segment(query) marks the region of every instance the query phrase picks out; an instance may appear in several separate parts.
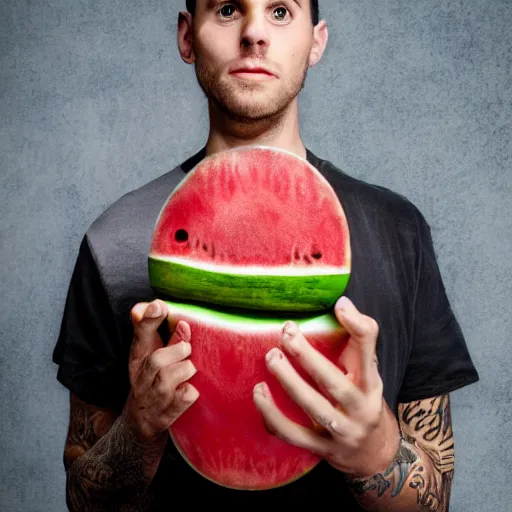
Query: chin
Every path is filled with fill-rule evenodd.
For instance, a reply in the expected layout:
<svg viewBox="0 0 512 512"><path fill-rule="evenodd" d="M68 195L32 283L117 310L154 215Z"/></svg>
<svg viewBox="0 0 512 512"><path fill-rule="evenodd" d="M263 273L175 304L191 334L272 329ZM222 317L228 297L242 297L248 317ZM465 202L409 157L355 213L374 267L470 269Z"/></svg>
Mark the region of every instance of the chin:
<svg viewBox="0 0 512 512"><path fill-rule="evenodd" d="M240 103L234 104L232 103L219 105L222 111L223 111L232 119L243 121L257 121L274 118L281 113L285 109L287 105L280 107L271 105L267 102L260 102Z"/></svg>
<svg viewBox="0 0 512 512"><path fill-rule="evenodd" d="M246 89L242 91L235 91L231 90L228 94L222 94L216 97L216 102L220 109L224 112L231 118L240 120L255 121L274 118L282 113L290 104L293 100L294 96L282 96L270 95L266 90Z"/></svg>

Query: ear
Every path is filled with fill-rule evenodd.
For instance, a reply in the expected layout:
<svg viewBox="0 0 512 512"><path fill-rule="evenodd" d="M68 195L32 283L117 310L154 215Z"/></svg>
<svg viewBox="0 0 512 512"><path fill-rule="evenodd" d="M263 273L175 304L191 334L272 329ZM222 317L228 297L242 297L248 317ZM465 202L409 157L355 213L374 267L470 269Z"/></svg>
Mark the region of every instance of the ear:
<svg viewBox="0 0 512 512"><path fill-rule="evenodd" d="M313 29L313 44L310 52L309 59L309 66L312 67L318 63L322 57L326 47L328 40L328 31L325 20L321 20Z"/></svg>
<svg viewBox="0 0 512 512"><path fill-rule="evenodd" d="M192 17L189 12L180 12L178 18L177 41L179 52L183 61L191 65L195 60L195 55L193 49L193 40Z"/></svg>

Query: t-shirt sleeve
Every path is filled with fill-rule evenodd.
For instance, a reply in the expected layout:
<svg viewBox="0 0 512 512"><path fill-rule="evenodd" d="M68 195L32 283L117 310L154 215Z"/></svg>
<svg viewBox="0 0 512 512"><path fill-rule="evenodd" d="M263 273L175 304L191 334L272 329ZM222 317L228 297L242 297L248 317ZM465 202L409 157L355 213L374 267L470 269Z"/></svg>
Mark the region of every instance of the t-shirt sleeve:
<svg viewBox="0 0 512 512"><path fill-rule="evenodd" d="M58 365L57 380L84 401L98 406L120 408L124 381L118 369L119 361L119 336L114 314L86 235L82 240L68 290L58 338L53 353L53 362Z"/></svg>
<svg viewBox="0 0 512 512"><path fill-rule="evenodd" d="M448 393L478 381L479 376L470 356L463 333L449 302L437 262L430 229L423 216L419 213L419 241L418 272L413 322L413 339L409 358L399 395L398 401L403 403Z"/></svg>

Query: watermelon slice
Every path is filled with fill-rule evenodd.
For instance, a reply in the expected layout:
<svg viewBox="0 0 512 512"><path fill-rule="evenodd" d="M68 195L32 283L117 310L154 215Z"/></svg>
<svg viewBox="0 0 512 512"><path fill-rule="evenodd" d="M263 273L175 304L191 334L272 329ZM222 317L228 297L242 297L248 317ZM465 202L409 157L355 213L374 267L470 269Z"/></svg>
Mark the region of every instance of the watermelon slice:
<svg viewBox="0 0 512 512"><path fill-rule="evenodd" d="M200 392L198 400L170 426L169 433L175 445L188 464L204 477L224 487L247 490L261 490L283 486L305 475L319 463L319 457L303 449L290 445L267 432L253 400L252 389L258 382L266 381L278 406L291 419L303 425L315 428L311 420L285 393L275 377L266 369L265 354L272 348L279 345L280 331L286 319L261 314L235 315L222 310L176 302L166 301L170 312L172 331L180 320L188 322L191 328L192 360L198 371L190 381ZM313 346L332 361L337 363L349 337L332 313L325 313L295 320L299 327ZM300 367L294 366L308 383L315 385Z"/></svg>
<svg viewBox="0 0 512 512"><path fill-rule="evenodd" d="M220 152L204 159L187 175L171 194L158 215L149 253L149 273L152 286L159 293L168 298L238 308L293 312L312 312L328 309L343 294L349 279L351 267L351 251L348 225L342 206L330 184L309 162L283 150L261 146L251 146Z"/></svg>

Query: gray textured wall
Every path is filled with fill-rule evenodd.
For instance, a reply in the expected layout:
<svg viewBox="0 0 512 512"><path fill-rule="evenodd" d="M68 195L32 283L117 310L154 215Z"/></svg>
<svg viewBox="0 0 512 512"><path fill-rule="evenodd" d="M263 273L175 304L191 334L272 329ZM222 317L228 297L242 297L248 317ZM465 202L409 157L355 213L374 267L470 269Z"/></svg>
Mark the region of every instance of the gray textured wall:
<svg viewBox="0 0 512 512"><path fill-rule="evenodd" d="M0 191L1 219L0 278L3 300L0 310L0 511L65 511L62 453L68 418L67 392L57 384L51 353L57 334L67 286L81 236L95 217L122 194L167 171L202 145L206 132L205 106L192 71L179 60L175 42L176 9L183 3L166 0L74 0L0 0ZM431 225L446 286L482 379L479 383L453 394L458 468L453 493L453 512L506 511L511 505L509 469L512 465L510 366L512 252L511 91L512 3L508 0L388 0L373 2L367 0L321 1L331 30L329 47L322 63L311 74L301 100L303 133L308 145L320 156L327 157L351 174L402 192L420 207Z"/></svg>

